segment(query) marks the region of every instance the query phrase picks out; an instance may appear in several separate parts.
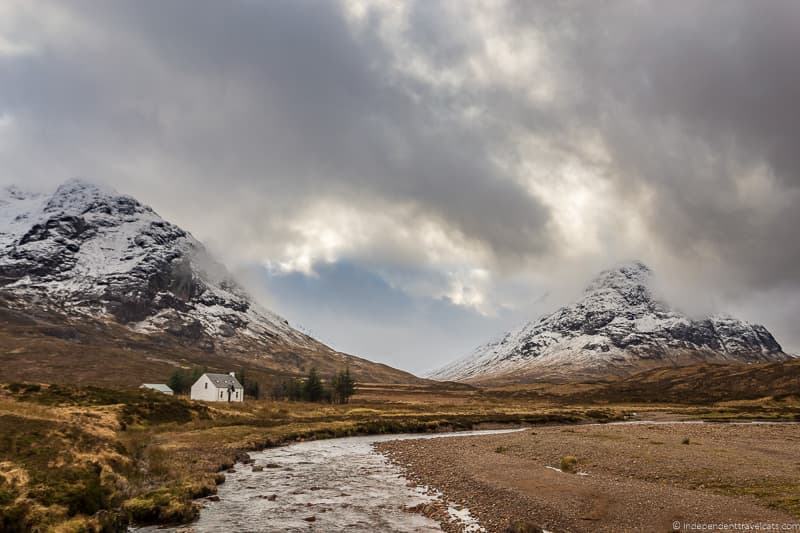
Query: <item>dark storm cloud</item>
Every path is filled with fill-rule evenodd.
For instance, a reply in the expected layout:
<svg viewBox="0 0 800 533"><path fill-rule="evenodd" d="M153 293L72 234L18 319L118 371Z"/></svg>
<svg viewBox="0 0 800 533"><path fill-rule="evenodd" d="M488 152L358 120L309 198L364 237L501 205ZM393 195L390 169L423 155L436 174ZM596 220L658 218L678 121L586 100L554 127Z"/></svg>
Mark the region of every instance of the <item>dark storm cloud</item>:
<svg viewBox="0 0 800 533"><path fill-rule="evenodd" d="M648 195L649 230L676 254L695 259L712 256L725 263L725 272L760 288L800 283L796 266L800 257L800 239L792 238L800 216L795 201L800 183L800 62L796 61L800 43L800 4L792 1L761 2L614 2L559 5L558 11L522 3L512 22L542 29L561 66L562 84L582 87L582 97L574 102L573 113L600 131L611 152L621 192L632 202ZM746 176L761 172L761 181L748 188Z"/></svg>
<svg viewBox="0 0 800 533"><path fill-rule="evenodd" d="M106 182L133 194L219 249L231 266L254 261L311 267L312 272L270 274L271 286L292 317L313 316L345 340L349 331L378 345L384 332L402 346L391 357L424 358L425 342L410 340L423 323L479 331L480 314L451 312L471 304L447 299L449 284L475 283L481 309L549 310L527 300L553 285L578 287L595 268L637 255L685 289L687 306L704 294L715 294L714 310L741 310L748 319L765 322L791 350L800 346L792 305L769 305L775 297L800 302L800 240L795 235L800 219L800 61L800 3L794 1L598 2L372 2L356 24L342 1L219 1L20 3L0 20L0 150L7 182L58 182L74 174ZM319 313L346 300L343 289L354 298L334 320ZM17 39L33 50L20 52L3 44ZM428 299L408 287L432 287ZM369 294L356 291L353 280L362 280ZM287 290L306 295L293 301Z"/></svg>
<svg viewBox="0 0 800 533"><path fill-rule="evenodd" d="M390 54L369 28L356 39L335 2L191 2L156 4L136 2L79 3L73 12L92 33L92 49L68 41L39 55L9 58L0 73L0 94L4 111L19 117L30 131L51 129L52 140L82 154L114 150L117 158L125 158L132 144L149 155L177 160L187 175L185 186L195 188L224 179L230 190L260 191L277 197L272 207L278 216L301 205L311 196L331 196L350 202L388 201L413 204L422 216L429 216L504 256L536 251L547 247L547 209L499 170L489 157L485 130L465 128L454 111L423 86L407 87L393 79ZM117 143L109 147L109 134Z"/></svg>

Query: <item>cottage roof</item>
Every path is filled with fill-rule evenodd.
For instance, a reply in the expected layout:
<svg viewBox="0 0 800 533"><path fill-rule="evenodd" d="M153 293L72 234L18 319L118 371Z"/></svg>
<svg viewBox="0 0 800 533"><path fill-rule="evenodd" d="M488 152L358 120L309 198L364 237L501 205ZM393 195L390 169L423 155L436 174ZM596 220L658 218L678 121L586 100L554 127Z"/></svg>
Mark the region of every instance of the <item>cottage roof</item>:
<svg viewBox="0 0 800 533"><path fill-rule="evenodd" d="M236 378L228 374L205 373L207 374L203 374L208 377L214 386L218 388L227 388L232 386L236 389L243 389L243 387Z"/></svg>
<svg viewBox="0 0 800 533"><path fill-rule="evenodd" d="M168 385L164 384L159 384L143 383L140 388L146 388L155 390L161 392L168 393L172 393L173 391Z"/></svg>

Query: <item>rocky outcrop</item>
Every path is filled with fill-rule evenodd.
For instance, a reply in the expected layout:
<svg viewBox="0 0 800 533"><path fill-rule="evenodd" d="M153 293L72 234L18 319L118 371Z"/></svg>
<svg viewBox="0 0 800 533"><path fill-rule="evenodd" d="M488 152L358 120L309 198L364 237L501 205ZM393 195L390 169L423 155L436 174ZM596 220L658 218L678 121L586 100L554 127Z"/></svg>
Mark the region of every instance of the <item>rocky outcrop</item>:
<svg viewBox="0 0 800 533"><path fill-rule="evenodd" d="M158 330L212 349L216 337L232 341L241 334L258 338L280 338L289 345L310 346L312 340L289 327L285 320L254 305L227 273L189 233L163 219L151 209L132 198L81 180L71 180L62 185L50 196L25 193L16 188L8 189L0 196L0 286L16 294L95 316L108 316L139 331Z"/></svg>
<svg viewBox="0 0 800 533"><path fill-rule="evenodd" d="M737 362L762 362L782 360L789 357L766 328L729 317L718 316L694 319L670 307L654 295L651 288L652 271L640 262L633 262L602 273L589 285L580 300L506 334L498 340L480 347L471 355L431 374L436 379L476 381L496 379L511 381L537 379L570 378L627 373L647 366L680 364L704 361Z"/></svg>

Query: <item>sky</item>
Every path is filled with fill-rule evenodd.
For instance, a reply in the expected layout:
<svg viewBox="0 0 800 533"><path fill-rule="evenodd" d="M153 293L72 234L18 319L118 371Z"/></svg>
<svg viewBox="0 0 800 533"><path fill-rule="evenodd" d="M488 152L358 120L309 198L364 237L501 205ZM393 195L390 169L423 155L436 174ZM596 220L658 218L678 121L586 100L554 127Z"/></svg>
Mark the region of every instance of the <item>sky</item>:
<svg viewBox="0 0 800 533"><path fill-rule="evenodd" d="M664 292L675 305L694 316L726 312L767 326L788 351L800 352L800 207L800 2L785 0L560 2L395 0L88 1L4 0L0 7L0 182L46 189L75 176L106 184L136 197L207 244L261 302L336 348L419 373L461 356L505 330L575 299L595 272L624 260L641 259L655 271Z"/></svg>

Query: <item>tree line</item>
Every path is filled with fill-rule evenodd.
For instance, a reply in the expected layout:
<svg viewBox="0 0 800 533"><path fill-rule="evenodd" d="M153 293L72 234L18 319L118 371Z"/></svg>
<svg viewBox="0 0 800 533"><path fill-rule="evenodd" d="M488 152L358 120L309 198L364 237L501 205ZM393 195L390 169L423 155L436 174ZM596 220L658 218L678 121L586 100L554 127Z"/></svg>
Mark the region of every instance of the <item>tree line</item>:
<svg viewBox="0 0 800 533"><path fill-rule="evenodd" d="M283 400L346 404L355 393L357 384L350 374L349 367L332 376L325 384L321 379L316 369L312 367L305 378L292 378L281 381L274 384L271 391L271 399L278 401Z"/></svg>
<svg viewBox="0 0 800 533"><path fill-rule="evenodd" d="M303 401L327 403L346 404L355 393L357 383L352 377L348 366L324 382L315 368L311 368L305 378L291 378L274 383L270 392L270 397L274 400ZM188 394L192 386L202 375L208 371L206 367L194 367L190 369L176 369L168 379L167 384L176 394ZM245 395L257 399L261 397L261 386L259 382L248 378L243 368L236 372L236 378L243 385Z"/></svg>

